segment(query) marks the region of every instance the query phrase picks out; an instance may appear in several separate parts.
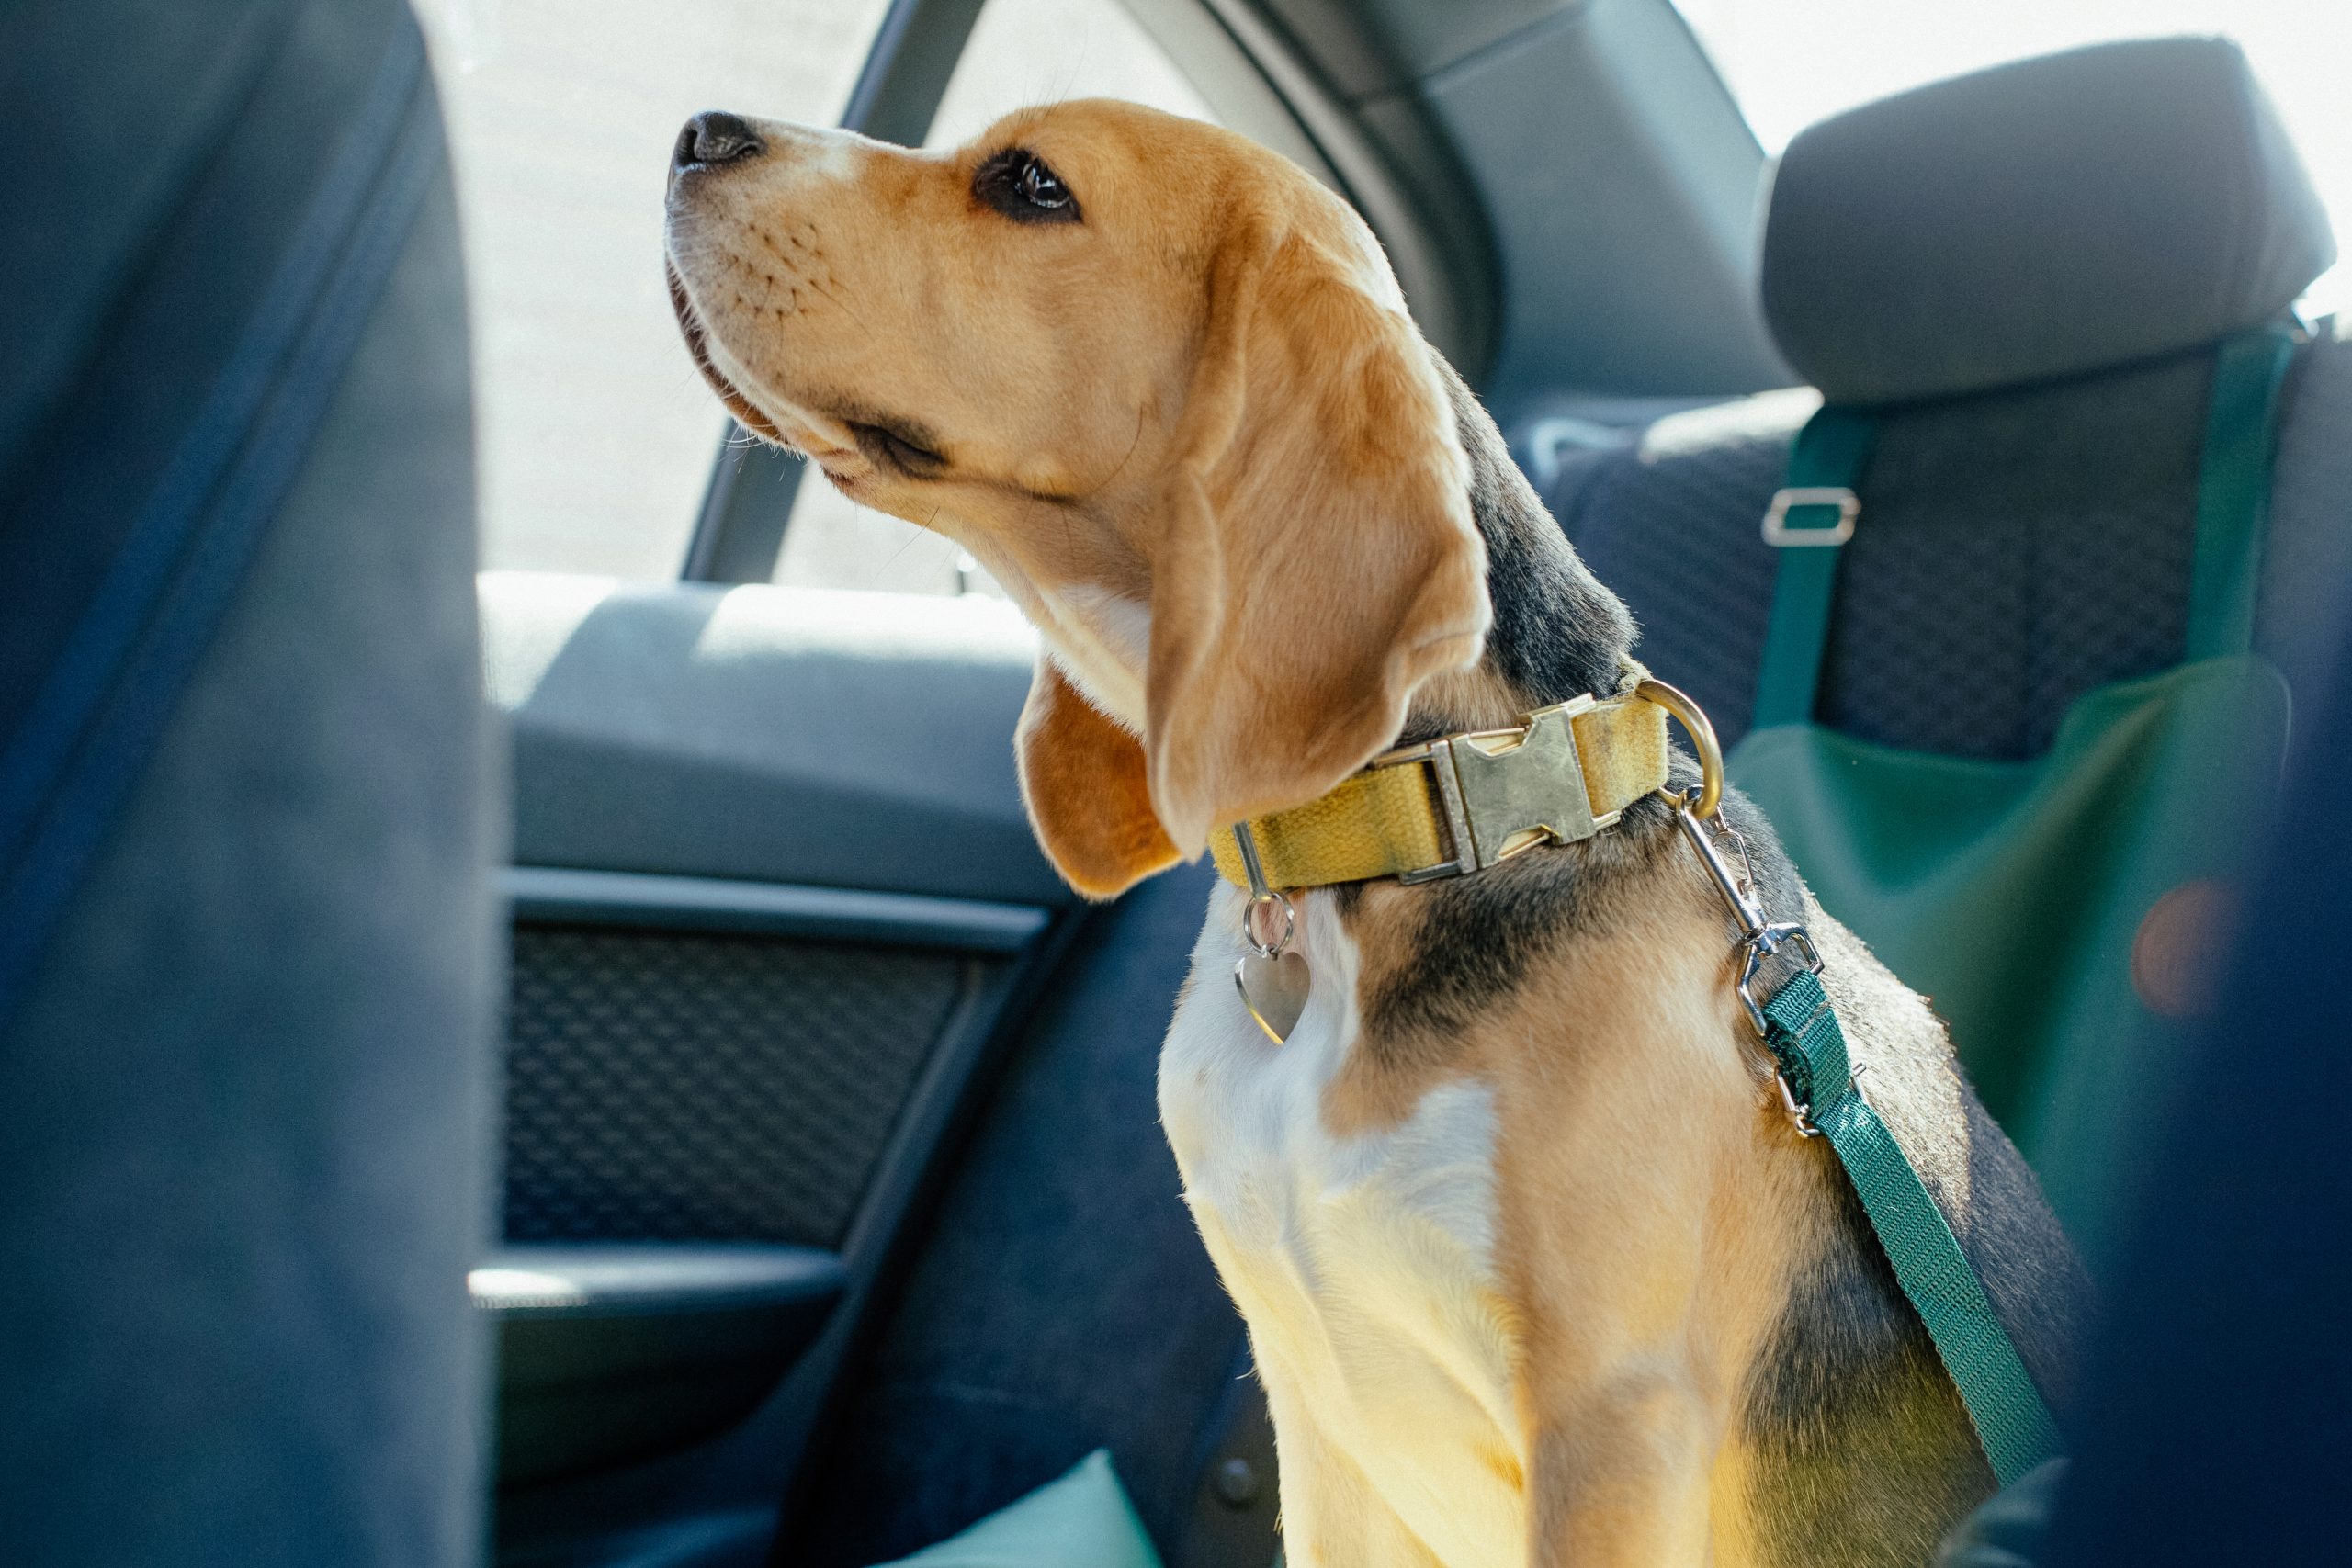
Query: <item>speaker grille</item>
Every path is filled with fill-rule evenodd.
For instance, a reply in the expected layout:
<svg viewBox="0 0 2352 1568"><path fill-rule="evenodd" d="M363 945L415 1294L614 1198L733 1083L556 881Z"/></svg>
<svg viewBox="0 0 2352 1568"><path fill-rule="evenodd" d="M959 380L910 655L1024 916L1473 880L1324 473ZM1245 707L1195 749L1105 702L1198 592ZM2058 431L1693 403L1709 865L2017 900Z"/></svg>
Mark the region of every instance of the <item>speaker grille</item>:
<svg viewBox="0 0 2352 1568"><path fill-rule="evenodd" d="M923 1064L980 964L953 954L753 936L526 925L514 930L507 1066L504 1229L509 1240L753 1240L837 1247Z"/></svg>

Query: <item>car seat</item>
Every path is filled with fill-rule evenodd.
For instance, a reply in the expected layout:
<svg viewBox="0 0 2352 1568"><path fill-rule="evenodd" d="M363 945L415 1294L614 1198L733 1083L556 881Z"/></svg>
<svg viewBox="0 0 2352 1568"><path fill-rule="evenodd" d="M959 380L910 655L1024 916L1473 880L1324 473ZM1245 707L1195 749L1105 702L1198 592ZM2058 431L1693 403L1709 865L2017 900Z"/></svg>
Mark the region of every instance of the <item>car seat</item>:
<svg viewBox="0 0 2352 1568"><path fill-rule="evenodd" d="M469 379L455 214L438 117L415 22L398 0L112 0L0 17L0 1255L8 1284L0 1292L0 1528L11 1564L452 1565L481 1550L482 1352L464 1276L487 1238L495 940L488 871L501 836L477 662Z"/></svg>
<svg viewBox="0 0 2352 1568"><path fill-rule="evenodd" d="M1631 446L1570 457L1549 490L1555 512L1595 570L1626 597L1644 630L1640 656L1706 706L1728 744L1749 728L1781 558L1758 527L1789 470L1792 440L1820 401L1871 412L1876 448L1859 483L1861 524L1843 550L1813 718L1860 741L1956 759L2018 762L2047 752L2067 712L2086 693L2180 664L2187 642L2200 468L2217 363L2230 340L2273 327L2335 254L2322 206L2238 49L2218 39L2172 39L2105 45L2005 66L1864 107L1810 130L1792 143L1774 181L1764 248L1763 305L1782 352L1817 390L1779 392L1662 420ZM2253 643L2300 694L2334 644L2352 548L2342 517L2352 491L2352 347L2324 335L2295 345L2282 388ZM2038 1100L2071 1065L1963 1035L1962 1055L1988 1102L2035 1156ZM2080 1228L2104 1202L2093 1194L2066 1214Z"/></svg>

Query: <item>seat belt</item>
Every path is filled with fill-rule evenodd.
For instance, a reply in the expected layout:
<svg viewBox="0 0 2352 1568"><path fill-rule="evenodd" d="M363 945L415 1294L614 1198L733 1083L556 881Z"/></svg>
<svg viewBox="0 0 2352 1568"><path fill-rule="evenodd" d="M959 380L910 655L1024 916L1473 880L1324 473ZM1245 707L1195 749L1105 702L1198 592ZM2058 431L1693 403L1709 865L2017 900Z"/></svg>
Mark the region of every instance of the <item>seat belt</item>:
<svg viewBox="0 0 2352 1568"><path fill-rule="evenodd" d="M1764 522L1765 541L1781 549L1751 728L1811 720L1826 645L1843 546L1853 536L1860 510L1858 487L1877 439L1878 417L1869 411L1825 405L1804 425L1791 449L1785 485L1775 496Z"/></svg>
<svg viewBox="0 0 2352 1568"><path fill-rule="evenodd" d="M1977 1433L1979 1443L1998 1482L2005 1486L2063 1451L2057 1426L1948 1222L1900 1145L1862 1093L1836 1011L1821 978L1824 962L1804 925L1769 921L1758 898L1747 844L1720 815L1712 781L1720 779L1721 762L1710 724L1678 693L1668 706L1694 739L1706 781L1698 795L1675 798L1678 821L1738 924L1742 959L1736 992L1773 1060L1783 1105L1802 1135L1827 1139L1905 1294L1918 1314ZM1769 1000L1758 1000L1755 982L1767 966L1788 967L1790 974ZM1736 870L1714 844L1718 836L1733 844L1740 866Z"/></svg>
<svg viewBox="0 0 2352 1568"><path fill-rule="evenodd" d="M1839 1023L1817 975L1800 971L1761 1010L1767 1043L1791 1091L1838 1156L1905 1293L1920 1316L1959 1393L1996 1479L2005 1486L2062 1451L2058 1427L1939 1209L1888 1128L1858 1090ZM1832 406L1817 411L1792 445L1785 487L1776 495L1764 525L1765 538L1781 549L1753 727L1808 722L1815 705L1844 544L1853 536L1860 512L1858 487L1876 442L1878 418L1867 411Z"/></svg>
<svg viewBox="0 0 2352 1568"><path fill-rule="evenodd" d="M2064 1450L2056 1422L1985 1294L1948 1222L1894 1135L1859 1089L1838 1020L1817 974L1799 971L1762 1007L1768 1045L1814 1126L1825 1135L1842 1164L1905 1295L1918 1313L1964 1404L1995 1475L2005 1486Z"/></svg>

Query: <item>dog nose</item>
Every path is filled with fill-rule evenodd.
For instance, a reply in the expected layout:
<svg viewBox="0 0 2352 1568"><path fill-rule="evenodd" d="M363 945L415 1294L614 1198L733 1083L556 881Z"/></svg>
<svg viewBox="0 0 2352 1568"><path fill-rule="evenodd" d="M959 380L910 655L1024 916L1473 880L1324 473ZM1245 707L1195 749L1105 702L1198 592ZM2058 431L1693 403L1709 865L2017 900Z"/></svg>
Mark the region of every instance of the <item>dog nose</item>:
<svg viewBox="0 0 2352 1568"><path fill-rule="evenodd" d="M745 158L763 150L764 144L741 117L721 111L706 111L692 118L681 130L673 150L673 166L681 168L697 164L719 164Z"/></svg>

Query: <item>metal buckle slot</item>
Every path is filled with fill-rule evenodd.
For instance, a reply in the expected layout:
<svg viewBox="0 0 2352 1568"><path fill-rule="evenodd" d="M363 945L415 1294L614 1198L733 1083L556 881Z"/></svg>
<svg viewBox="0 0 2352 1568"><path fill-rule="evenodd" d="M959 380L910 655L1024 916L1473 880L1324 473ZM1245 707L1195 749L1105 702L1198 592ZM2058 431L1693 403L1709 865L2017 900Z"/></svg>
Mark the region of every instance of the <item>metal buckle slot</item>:
<svg viewBox="0 0 2352 1568"><path fill-rule="evenodd" d="M1808 1139L1826 1135L1823 1130L1811 1120L1811 1104L1797 1102L1785 1074L1775 1072L1774 1078L1783 1111L1800 1134Z"/></svg>
<svg viewBox="0 0 2352 1568"><path fill-rule="evenodd" d="M1799 1134L1807 1138L1825 1136L1826 1132L1813 1120L1811 1101L1801 1103L1797 1101L1785 1072L1775 1070L1772 1075L1783 1110ZM1870 1069L1866 1063L1850 1066L1845 1091L1850 1091L1866 1103L1870 1103L1870 1097L1862 1083L1863 1077Z"/></svg>
<svg viewBox="0 0 2352 1568"><path fill-rule="evenodd" d="M1853 536L1860 510L1859 497L1847 487L1790 487L1775 493L1762 523L1762 537L1768 545L1782 547L1834 547L1845 545ZM1790 527L1787 522L1788 513L1796 507L1833 506L1838 513L1838 523L1826 528Z"/></svg>
<svg viewBox="0 0 2352 1568"><path fill-rule="evenodd" d="M1570 719L1597 706L1592 696L1583 695L1531 715L1525 729L1460 737L1450 748L1478 870L1531 848L1585 840L1617 819L1612 812L1605 821L1594 815Z"/></svg>
<svg viewBox="0 0 2352 1568"><path fill-rule="evenodd" d="M1796 1126L1798 1138L1822 1138L1826 1134L1814 1124L1814 1104L1797 1105L1797 1091L1788 1086L1788 1074L1777 1071L1770 1078L1781 1090L1781 1109L1788 1112L1788 1119Z"/></svg>
<svg viewBox="0 0 2352 1568"><path fill-rule="evenodd" d="M1743 934L1740 940L1745 950L1741 974L1735 988L1760 1038L1770 1032L1761 1004L1755 996L1755 983L1766 962L1787 949L1793 950L1806 971L1818 976L1825 965L1807 931L1800 924L1761 924ZM1819 1010L1805 1021L1808 1028Z"/></svg>
<svg viewBox="0 0 2352 1568"><path fill-rule="evenodd" d="M1586 840L1619 820L1620 812L1594 815L1571 724L1573 717L1598 705L1587 694L1532 714L1525 727L1453 737L1375 759L1374 767L1426 762L1449 838L1449 861L1399 875L1400 883L1419 883L1485 869L1528 849Z"/></svg>
<svg viewBox="0 0 2352 1568"><path fill-rule="evenodd" d="M1374 768L1426 764L1430 784L1434 789L1446 836L1449 859L1429 866L1397 874L1400 885L1414 885L1464 874L1475 868L1472 837L1462 794L1453 763L1450 740L1442 739L1381 756L1367 766Z"/></svg>

